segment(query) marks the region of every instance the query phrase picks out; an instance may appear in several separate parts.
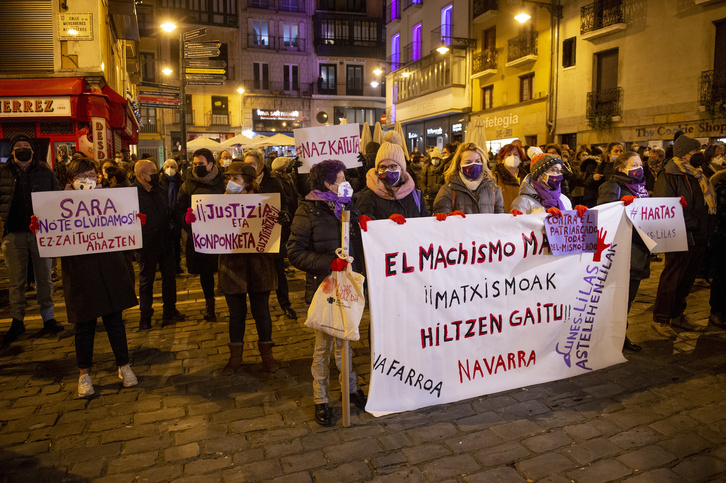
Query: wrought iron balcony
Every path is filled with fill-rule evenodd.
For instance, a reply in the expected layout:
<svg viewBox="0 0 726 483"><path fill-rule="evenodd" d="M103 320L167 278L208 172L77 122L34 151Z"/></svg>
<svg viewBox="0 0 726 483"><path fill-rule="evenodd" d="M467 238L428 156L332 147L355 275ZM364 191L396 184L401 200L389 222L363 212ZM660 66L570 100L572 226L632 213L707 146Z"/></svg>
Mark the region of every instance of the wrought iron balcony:
<svg viewBox="0 0 726 483"><path fill-rule="evenodd" d="M412 42L404 46L401 56L401 64L404 65L414 61L419 60L422 56L422 49L421 42Z"/></svg>
<svg viewBox="0 0 726 483"><path fill-rule="evenodd" d="M581 7L580 22L580 31L581 35L587 34L601 29L625 23L625 6L623 0L598 0L590 4Z"/></svg>
<svg viewBox="0 0 726 483"><path fill-rule="evenodd" d="M230 27L237 28L238 22L237 2L213 2L200 2L197 0L157 0L156 5L149 8L154 8L156 15L164 18L167 16L182 19L183 17L185 23Z"/></svg>
<svg viewBox="0 0 726 483"><path fill-rule="evenodd" d="M230 125L229 118L229 112L210 111L208 114L208 125Z"/></svg>
<svg viewBox="0 0 726 483"><path fill-rule="evenodd" d="M497 69L497 50L485 50L474 54L473 53L472 62L472 76L483 72Z"/></svg>
<svg viewBox="0 0 726 483"><path fill-rule="evenodd" d="M391 72L395 71L401 68L404 64L403 60L403 56L400 54L397 55L389 56L385 59L387 63L390 67Z"/></svg>
<svg viewBox="0 0 726 483"><path fill-rule="evenodd" d="M498 10L498 0L473 0L473 17L475 18L491 10Z"/></svg>
<svg viewBox="0 0 726 483"><path fill-rule="evenodd" d="M586 117L590 120L597 118L605 118L610 119L615 116L620 116L622 113L623 88L616 88L590 92L587 95Z"/></svg>
<svg viewBox="0 0 726 483"><path fill-rule="evenodd" d="M386 24L387 24L395 20L400 20L401 18L400 0L391 0L386 6Z"/></svg>
<svg viewBox="0 0 726 483"><path fill-rule="evenodd" d="M384 31L384 23L382 18L356 16L337 13L319 13L313 16L314 40L315 52L320 56L344 56L349 57L384 58L386 45Z"/></svg>
<svg viewBox="0 0 726 483"><path fill-rule="evenodd" d="M296 12L305 13L305 0L278 0L277 7L278 11L291 12Z"/></svg>
<svg viewBox="0 0 726 483"><path fill-rule="evenodd" d="M508 40L508 63L514 62L520 59L526 58L529 56L538 56L538 34L536 30L530 30Z"/></svg>
<svg viewBox="0 0 726 483"><path fill-rule="evenodd" d="M158 131L157 123L155 119L151 120L147 120L140 125L140 127L139 131L142 133L157 133Z"/></svg>
<svg viewBox="0 0 726 483"><path fill-rule="evenodd" d="M274 50L275 40L274 36L268 35L262 35L253 33L248 35L248 39L247 46L249 48Z"/></svg>
<svg viewBox="0 0 726 483"><path fill-rule="evenodd" d="M366 0L349 0L346 2L336 2L336 0L317 0L317 10L320 11L335 12L366 13Z"/></svg>
<svg viewBox="0 0 726 483"><path fill-rule="evenodd" d="M708 71L703 71L700 76L699 89L700 93L699 100L699 104L704 107L708 113L714 115L718 114L722 115L726 110L726 70L712 70Z"/></svg>
<svg viewBox="0 0 726 483"><path fill-rule="evenodd" d="M247 8L264 9L275 9L275 0L248 0L247 4Z"/></svg>

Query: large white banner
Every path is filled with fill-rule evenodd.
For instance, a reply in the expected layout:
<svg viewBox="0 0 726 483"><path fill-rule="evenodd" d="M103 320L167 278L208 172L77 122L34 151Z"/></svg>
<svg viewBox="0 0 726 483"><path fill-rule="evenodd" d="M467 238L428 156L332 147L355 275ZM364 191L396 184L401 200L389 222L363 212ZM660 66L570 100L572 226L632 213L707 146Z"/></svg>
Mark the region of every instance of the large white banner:
<svg viewBox="0 0 726 483"><path fill-rule="evenodd" d="M502 214L469 215L464 219L454 216L440 222L432 218L409 219L403 226L387 220L369 222L363 237L368 280L373 347L370 391L366 410L377 416L441 404L586 373L625 361L622 355L626 324L630 258L631 229L621 202L595 207L598 213L600 261L594 253L551 256L543 232L545 214L514 216Z"/></svg>
<svg viewBox="0 0 726 483"><path fill-rule="evenodd" d="M138 249L142 247L141 223L138 217L138 193L135 187L124 188L38 192L31 193L34 213L38 219L40 227L36 234L40 256L46 258Z"/></svg>
<svg viewBox="0 0 726 483"><path fill-rule="evenodd" d="M303 165L298 169L298 173L308 173L312 166L322 161L332 159L341 161L349 168L359 167L358 155L360 150L360 128L358 124L345 124L341 125L325 126L310 128L294 129L296 152Z"/></svg>
<svg viewBox="0 0 726 483"><path fill-rule="evenodd" d="M217 254L244 253L279 253L281 225L277 223L281 203L279 193L267 194L226 194L192 195L192 207L197 220L192 225L192 236L195 249L198 253Z"/></svg>

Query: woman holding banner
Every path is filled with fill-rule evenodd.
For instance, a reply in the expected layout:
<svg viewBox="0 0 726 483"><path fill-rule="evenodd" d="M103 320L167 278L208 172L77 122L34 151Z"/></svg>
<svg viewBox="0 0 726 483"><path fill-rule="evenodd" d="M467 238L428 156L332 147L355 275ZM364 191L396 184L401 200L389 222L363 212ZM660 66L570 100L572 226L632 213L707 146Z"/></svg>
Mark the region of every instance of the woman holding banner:
<svg viewBox="0 0 726 483"><path fill-rule="evenodd" d="M565 196L561 194L561 182L563 178L563 161L557 156L550 154L538 154L532 161L530 174L526 176L520 187L519 196L512 202L511 211L513 215L538 213L546 211L553 214L559 213L563 210L572 210L571 201ZM584 212L586 207L578 205L577 210Z"/></svg>
<svg viewBox="0 0 726 483"><path fill-rule="evenodd" d="M305 301L310 303L320 283L333 271L345 270L347 262L336 255L336 249L341 248L342 210L350 211L350 255L354 257L354 269L358 272L363 265L363 253L359 233L355 228L359 217L359 211L351 200L352 188L345 178L345 164L336 160L327 160L313 166L309 174L311 191L299 205L291 226L291 235L287 244L288 256L294 267L307 272L306 280ZM341 341L321 331L315 331L315 345L312 365L313 385L316 421L325 427L332 424L329 406L329 374L330 356L334 346L336 364L342 375ZM364 410L367 399L362 390L358 389L357 376L351 365L349 374L350 400L358 407ZM352 361L352 351L348 360Z"/></svg>
<svg viewBox="0 0 726 483"><path fill-rule="evenodd" d="M440 189L434 201L434 212L437 219L441 221L445 220L448 214L505 213L503 202L502 192L488 167L487 157L481 148L473 143L463 143L458 147L450 164L444 175L445 183Z"/></svg>
<svg viewBox="0 0 726 483"><path fill-rule="evenodd" d="M645 198L649 197L646 187L646 181L642 161L636 152L625 152L616 158L613 164L614 173L609 180L600 185L597 205L623 200L626 207L637 198ZM633 230L632 236L628 304L628 312L637 293L641 281L650 277L650 252L637 231ZM642 347L632 342L626 335L624 343L624 349L636 352L640 351Z"/></svg>
<svg viewBox="0 0 726 483"><path fill-rule="evenodd" d="M258 333L258 348L261 355L264 371L275 372L279 367L272 354L272 322L269 307L270 292L277 288L278 279L275 268L274 253L238 253L219 255L219 286L225 297L229 310L230 358L222 373L230 376L241 366L243 357L243 342L247 309L247 299L249 295L251 309ZM236 160L228 166L226 172L227 183L225 194L252 194L258 192L255 167Z"/></svg>
<svg viewBox="0 0 726 483"><path fill-rule="evenodd" d="M415 188L415 181L406 171L406 161L400 141L400 137L396 132L391 132L386 134L389 140L382 143L376 156L375 167L367 172L366 179L366 188L361 191L357 202L362 214L359 219L360 226L365 232L367 221L373 219L383 219L388 218L399 224L405 224L406 218L429 216L421 191Z"/></svg>
<svg viewBox="0 0 726 483"><path fill-rule="evenodd" d="M122 316L122 310L138 305L132 280L126 267L123 252L111 252L62 257L62 280L67 314L69 322L75 324L75 347L78 366L80 370L78 389L78 397L89 397L95 393L90 372L92 364L97 318L101 317L114 355L119 377L122 381L124 387L131 387L139 382L130 367L125 325ZM95 189L97 185L97 168L95 163L87 158L81 158L72 162L68 170L69 183L65 190Z"/></svg>

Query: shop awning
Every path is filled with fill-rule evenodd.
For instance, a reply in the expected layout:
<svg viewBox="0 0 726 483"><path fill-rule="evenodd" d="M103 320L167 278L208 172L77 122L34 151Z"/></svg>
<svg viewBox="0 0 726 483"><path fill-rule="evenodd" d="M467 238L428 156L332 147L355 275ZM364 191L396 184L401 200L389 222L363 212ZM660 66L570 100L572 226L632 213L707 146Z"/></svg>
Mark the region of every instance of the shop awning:
<svg viewBox="0 0 726 483"><path fill-rule="evenodd" d="M85 91L85 80L82 78L46 78L42 79L6 79L0 80L0 96L25 96L29 97L46 96L64 96L79 95Z"/></svg>

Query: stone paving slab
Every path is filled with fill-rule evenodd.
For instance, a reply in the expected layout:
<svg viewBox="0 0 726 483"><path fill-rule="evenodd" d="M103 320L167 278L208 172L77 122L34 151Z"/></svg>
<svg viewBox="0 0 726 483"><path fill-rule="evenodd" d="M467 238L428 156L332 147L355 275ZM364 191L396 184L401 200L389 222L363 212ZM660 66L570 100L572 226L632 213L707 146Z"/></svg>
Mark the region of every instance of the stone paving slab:
<svg viewBox="0 0 726 483"><path fill-rule="evenodd" d="M310 366L314 335L302 325L307 310L303 300L304 273L290 272L292 305L301 317L297 322L284 318L272 295L274 354L283 366L273 375L262 372L254 321L248 319L243 367L231 378L220 375L227 358L227 312L223 297L217 297L217 324L203 321L204 303L197 276L179 276L179 309L187 315L186 322L160 328L160 283L155 284L155 315L152 331L137 332L138 308L125 311L130 351L139 386L123 389L117 376L108 342L99 324L95 352L94 381L98 396L90 400L78 399L73 336L70 328L57 336L42 337L37 334L42 324L32 297L26 324L29 330L14 344L0 353L0 483L18 481L121 482L144 481L204 482L278 481L285 482L413 481L506 482L534 481L567 482L631 481L636 482L726 481L726 333L710 327L701 333L678 332L675 339L664 338L650 329L652 305L662 263L653 263L653 276L644 282L631 311L629 335L644 347L641 353L625 353L628 362L590 374L429 408L377 418L353 408L350 428L342 428L340 396L335 368L330 372L335 427L323 428L314 422ZM361 340L352 344L362 387L367 392L370 370L367 311L361 326ZM688 315L699 324L707 324L709 288L699 280L689 299ZM55 294L59 322L66 323L62 291L58 285ZM8 329L10 323L6 306L0 308L0 333Z"/></svg>

